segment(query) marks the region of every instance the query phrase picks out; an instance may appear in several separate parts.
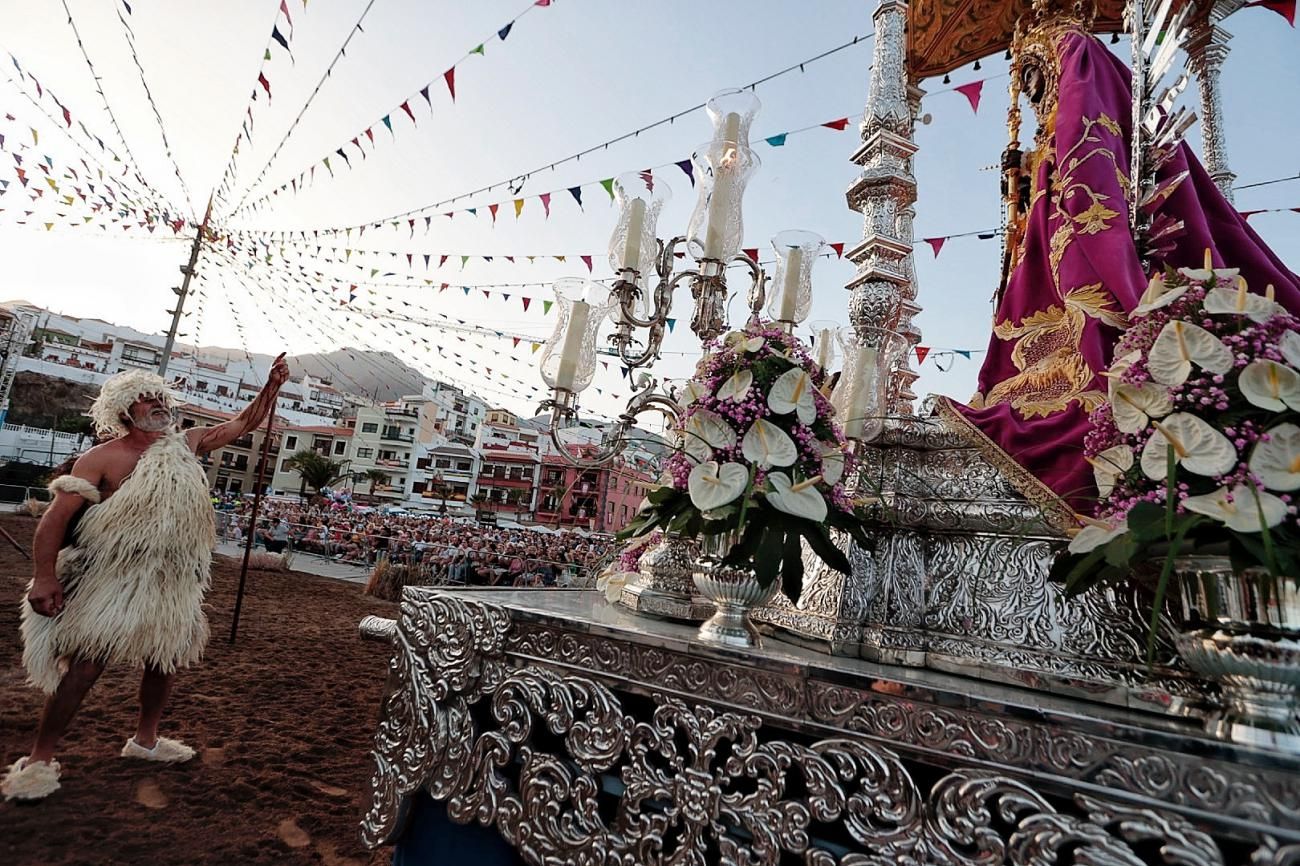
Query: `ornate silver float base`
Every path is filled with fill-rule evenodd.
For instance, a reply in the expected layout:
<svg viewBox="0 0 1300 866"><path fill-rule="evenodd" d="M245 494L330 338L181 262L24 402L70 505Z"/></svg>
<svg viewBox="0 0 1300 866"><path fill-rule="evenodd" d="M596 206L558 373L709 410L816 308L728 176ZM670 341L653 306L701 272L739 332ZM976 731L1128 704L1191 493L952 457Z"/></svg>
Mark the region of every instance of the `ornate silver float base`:
<svg viewBox="0 0 1300 866"><path fill-rule="evenodd" d="M933 672L838 659L773 642L758 650L730 650L694 642L694 626L634 618L588 593L501 591L487 600L468 591L408 588L403 600L375 744L373 787L361 834L370 846L401 839L408 800L424 792L444 805L452 822L495 827L529 864L567 863L887 866L1096 863L1159 866L1281 866L1300 857L1300 758L1215 742L1193 724Z"/></svg>
<svg viewBox="0 0 1300 866"><path fill-rule="evenodd" d="M667 619L700 622L713 615L714 606L697 594L693 580L693 565L695 550L694 544L680 539L666 538L643 554L639 563L638 577L624 586L618 603L639 614Z"/></svg>

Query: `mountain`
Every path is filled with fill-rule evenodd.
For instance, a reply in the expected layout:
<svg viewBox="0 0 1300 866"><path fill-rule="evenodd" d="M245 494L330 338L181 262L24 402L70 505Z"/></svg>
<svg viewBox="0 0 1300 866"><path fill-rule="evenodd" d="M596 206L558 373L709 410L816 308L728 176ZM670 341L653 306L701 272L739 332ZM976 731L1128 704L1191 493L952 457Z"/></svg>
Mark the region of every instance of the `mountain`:
<svg viewBox="0 0 1300 866"><path fill-rule="evenodd" d="M390 353L351 348L346 348L326 353L309 353L287 357L294 379L305 372L316 378L328 380L337 388L342 391L383 401L420 393L429 380L421 374ZM259 382L264 378L274 358L270 354L250 353L246 356L243 350L222 347L202 346L196 348L200 358L229 363L233 372L236 367L248 368L248 360L252 361L251 377Z"/></svg>

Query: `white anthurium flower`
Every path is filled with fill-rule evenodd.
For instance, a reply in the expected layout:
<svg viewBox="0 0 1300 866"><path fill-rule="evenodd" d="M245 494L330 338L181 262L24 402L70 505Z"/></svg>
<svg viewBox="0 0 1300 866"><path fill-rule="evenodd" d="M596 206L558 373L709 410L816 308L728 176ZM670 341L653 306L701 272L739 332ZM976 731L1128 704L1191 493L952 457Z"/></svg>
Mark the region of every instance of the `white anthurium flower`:
<svg viewBox="0 0 1300 866"><path fill-rule="evenodd" d="M784 473L774 472L768 475L767 479L772 488L766 495L766 499L774 508L785 513L820 523L825 520L828 510L825 500L815 486L821 479L819 475L795 484Z"/></svg>
<svg viewBox="0 0 1300 866"><path fill-rule="evenodd" d="M1184 383L1190 374L1193 364L1211 373L1224 374L1233 368L1233 354L1218 337L1201 327L1185 321L1172 320L1163 327L1153 344L1147 358L1148 369L1153 379L1166 386L1176 386Z"/></svg>
<svg viewBox="0 0 1300 866"><path fill-rule="evenodd" d="M1279 350L1286 362L1294 367L1300 367L1300 332L1294 331L1290 331L1283 335L1278 346Z"/></svg>
<svg viewBox="0 0 1300 866"><path fill-rule="evenodd" d="M1141 359L1142 354L1140 350L1135 350L1120 358L1115 359L1109 370L1101 374L1113 381L1118 381L1129 368L1134 363Z"/></svg>
<svg viewBox="0 0 1300 866"><path fill-rule="evenodd" d="M840 482L843 476L846 462L845 454L834 446L822 445L821 473L824 481L832 487Z"/></svg>
<svg viewBox="0 0 1300 866"><path fill-rule="evenodd" d="M1245 398L1254 405L1267 410L1280 412L1288 408L1300 411L1300 373L1285 365L1269 360L1253 361L1243 368L1238 380L1238 386Z"/></svg>
<svg viewBox="0 0 1300 866"><path fill-rule="evenodd" d="M1125 518L1117 524L1108 524L1100 521L1090 522L1077 533L1068 545L1068 552L1072 554L1083 554L1088 553L1108 543L1115 538L1128 532L1127 522Z"/></svg>
<svg viewBox="0 0 1300 866"><path fill-rule="evenodd" d="M695 466L688 477L688 491L692 503L699 511L706 512L719 508L731 502L744 493L748 483L748 469L740 463L729 462L720 465L715 461L709 461Z"/></svg>
<svg viewBox="0 0 1300 866"><path fill-rule="evenodd" d="M705 395L706 391L699 383L694 380L690 380L685 385L678 400L679 406L683 409L688 407Z"/></svg>
<svg viewBox="0 0 1300 866"><path fill-rule="evenodd" d="M1300 425L1286 423L1267 430L1268 440L1258 442L1254 448L1248 464L1249 469L1268 489L1286 491L1300 489Z"/></svg>
<svg viewBox="0 0 1300 866"><path fill-rule="evenodd" d="M1195 474L1210 477L1221 475L1231 470L1238 458L1235 447L1227 437L1204 420L1189 413L1176 413L1154 423L1156 429L1144 445L1140 460L1142 471L1153 480L1160 481L1165 479L1168 471L1168 447L1173 446L1175 463Z"/></svg>
<svg viewBox="0 0 1300 866"><path fill-rule="evenodd" d="M796 412L800 421L806 425L812 424L816 417L816 408L814 398L815 389L811 379L806 370L796 367L785 372L774 381L768 396L768 406L775 414L784 414Z"/></svg>
<svg viewBox="0 0 1300 866"><path fill-rule="evenodd" d="M1112 379L1109 390L1113 416L1118 429L1125 433L1135 433L1145 428L1149 420L1164 417L1172 411L1173 405L1167 389L1158 383L1146 382L1139 385L1119 383Z"/></svg>
<svg viewBox="0 0 1300 866"><path fill-rule="evenodd" d="M1137 306L1132 312L1131 316L1141 316L1171 304L1186 293L1188 286L1167 286L1161 273L1152 277Z"/></svg>
<svg viewBox="0 0 1300 866"><path fill-rule="evenodd" d="M748 370L740 370L728 379L719 389L717 393L718 399L724 401L729 400L740 403L748 394L753 382L752 372Z"/></svg>
<svg viewBox="0 0 1300 866"><path fill-rule="evenodd" d="M728 448L735 445L737 437L732 427L718 414L709 410L700 409L688 418L685 425L683 450L688 454L702 462L711 459L713 448Z"/></svg>
<svg viewBox="0 0 1300 866"><path fill-rule="evenodd" d="M757 419L742 438L742 453L747 461L765 467L783 467L793 465L799 455L794 441L781 429L765 419Z"/></svg>
<svg viewBox="0 0 1300 866"><path fill-rule="evenodd" d="M1094 476L1101 498L1109 497L1119 477L1133 467L1135 460L1133 452L1129 446L1120 444L1103 450L1094 457L1087 458L1094 470Z"/></svg>
<svg viewBox="0 0 1300 866"><path fill-rule="evenodd" d="M1236 278L1239 274L1239 268L1222 268L1216 269L1208 267L1195 269L1191 268L1180 268L1178 272L1192 282L1203 283L1219 279L1229 279Z"/></svg>
<svg viewBox="0 0 1300 866"><path fill-rule="evenodd" d="M1258 323L1264 322L1286 309L1267 297L1249 293L1242 284L1236 289L1224 287L1214 288L1207 292L1203 305L1206 312L1212 315L1243 315Z"/></svg>
<svg viewBox="0 0 1300 866"><path fill-rule="evenodd" d="M724 345L739 352L752 353L761 349L765 343L765 338L761 336L752 337L742 331L732 331L723 337Z"/></svg>
<svg viewBox="0 0 1300 866"><path fill-rule="evenodd" d="M1182 501L1183 506L1190 511L1208 516L1223 523L1230 529L1240 532L1259 532L1263 526L1273 527L1281 523L1287 513L1287 505L1282 499L1269 493L1257 490L1253 485L1241 484L1232 488L1222 487L1212 493L1188 497Z"/></svg>

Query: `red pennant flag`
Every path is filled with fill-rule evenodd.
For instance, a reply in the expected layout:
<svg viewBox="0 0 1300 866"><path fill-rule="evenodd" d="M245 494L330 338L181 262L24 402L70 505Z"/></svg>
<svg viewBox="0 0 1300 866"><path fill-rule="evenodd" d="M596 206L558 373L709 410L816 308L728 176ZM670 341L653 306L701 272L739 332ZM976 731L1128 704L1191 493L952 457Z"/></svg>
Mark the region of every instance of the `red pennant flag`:
<svg viewBox="0 0 1300 866"><path fill-rule="evenodd" d="M495 222L499 206L500 205L495 203L488 206L490 211L493 223Z"/></svg>
<svg viewBox="0 0 1300 866"><path fill-rule="evenodd" d="M550 212L551 193L547 192L538 196L543 206L546 218L549 218Z"/></svg>
<svg viewBox="0 0 1300 866"><path fill-rule="evenodd" d="M925 238L924 241L932 247L934 256L936 259L939 254L943 246L947 239L946 237L937 237L933 238Z"/></svg>
<svg viewBox="0 0 1300 866"><path fill-rule="evenodd" d="M412 264L413 255L411 253L407 253L405 257L408 263L408 266L411 266Z"/></svg>
<svg viewBox="0 0 1300 866"><path fill-rule="evenodd" d="M441 283L439 289L440 292L444 291L449 287L449 283Z"/></svg>
<svg viewBox="0 0 1300 866"><path fill-rule="evenodd" d="M1239 211L1238 213L1244 220L1248 221L1250 217L1259 213L1264 212L1263 210L1252 210L1250 211Z"/></svg>
<svg viewBox="0 0 1300 866"><path fill-rule="evenodd" d="M412 121L415 125L415 118L411 109L409 105L409 100L403 102L400 107L408 116Z"/></svg>
<svg viewBox="0 0 1300 866"><path fill-rule="evenodd" d="M513 345L515 347L517 347L521 341L521 338L517 337L512 337Z"/></svg>
<svg viewBox="0 0 1300 866"><path fill-rule="evenodd" d="M269 100L271 97L271 91L270 84L264 74L259 72L258 78L258 82L265 90Z"/></svg>
<svg viewBox="0 0 1300 866"><path fill-rule="evenodd" d="M365 130L365 134L369 140L373 144L374 142L374 136L372 127Z"/></svg>
<svg viewBox="0 0 1300 866"><path fill-rule="evenodd" d="M1260 6L1275 12L1285 18L1292 27L1295 27L1296 0L1255 0L1245 4L1246 8Z"/></svg>
<svg viewBox="0 0 1300 866"><path fill-rule="evenodd" d="M956 87L955 90L967 98L973 111L977 114L982 94L983 80L980 80Z"/></svg>
<svg viewBox="0 0 1300 866"><path fill-rule="evenodd" d="M483 293L486 299L490 299L490 292L487 290L481 290Z"/></svg>
<svg viewBox="0 0 1300 866"><path fill-rule="evenodd" d="M528 309L532 298L526 297L521 297L522 306L525 313Z"/></svg>
<svg viewBox="0 0 1300 866"><path fill-rule="evenodd" d="M918 366L924 363L924 361L931 349L932 348L918 345L915 347L915 351L917 358Z"/></svg>
<svg viewBox="0 0 1300 866"><path fill-rule="evenodd" d="M444 72L444 78L450 93L453 103L455 100L455 68L453 67Z"/></svg>
<svg viewBox="0 0 1300 866"><path fill-rule="evenodd" d="M842 258L845 244L843 242L842 242L828 244L836 254L838 258Z"/></svg>
<svg viewBox="0 0 1300 866"><path fill-rule="evenodd" d="M60 104L60 108L62 109L62 113L66 124L69 128L71 125L71 115L69 110L65 107Z"/></svg>
<svg viewBox="0 0 1300 866"><path fill-rule="evenodd" d="M589 273L592 272L593 266L593 257L590 255L581 255L580 257L589 270Z"/></svg>
<svg viewBox="0 0 1300 866"><path fill-rule="evenodd" d="M445 254L440 255L438 268L441 268L445 263L448 260L449 256Z"/></svg>
<svg viewBox="0 0 1300 866"><path fill-rule="evenodd" d="M849 118L846 117L821 124L823 127L830 128L837 131L842 131L847 128L849 122Z"/></svg>
<svg viewBox="0 0 1300 866"><path fill-rule="evenodd" d="M748 248L742 250L742 253L757 264L759 248Z"/></svg>

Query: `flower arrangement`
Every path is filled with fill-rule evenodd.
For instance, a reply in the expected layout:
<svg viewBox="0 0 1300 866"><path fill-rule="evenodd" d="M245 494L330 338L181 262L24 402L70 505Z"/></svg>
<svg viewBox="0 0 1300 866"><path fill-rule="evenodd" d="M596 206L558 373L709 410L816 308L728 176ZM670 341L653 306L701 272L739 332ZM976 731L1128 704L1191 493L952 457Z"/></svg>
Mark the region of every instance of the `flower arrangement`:
<svg viewBox="0 0 1300 866"><path fill-rule="evenodd" d="M1271 290L1252 294L1236 269L1213 269L1208 254L1205 268L1172 270L1153 278L1117 347L1109 376L1108 401L1092 413L1093 430L1085 441L1085 458L1092 464L1100 496L1098 508L1055 564L1052 577L1064 581L1067 594L1077 594L1098 583L1124 583L1133 569L1163 558L1152 616L1153 634L1176 555L1228 554L1238 575L1265 571L1271 579L1300 577L1300 538L1294 494L1300 483L1300 321L1273 300Z"/></svg>
<svg viewBox="0 0 1300 866"><path fill-rule="evenodd" d="M845 439L827 395L828 377L798 341L773 324L753 321L742 331L733 331L712 343L679 401L685 411L676 432L681 446L667 459L662 484L651 491L634 521L619 536L632 539L658 529L690 538L734 533L737 539L722 564L752 569L762 587L768 587L780 576L787 594L798 598L803 571L801 539L829 566L847 574L850 563L830 538L829 528L843 529L864 545L868 543L844 483L851 465Z"/></svg>

